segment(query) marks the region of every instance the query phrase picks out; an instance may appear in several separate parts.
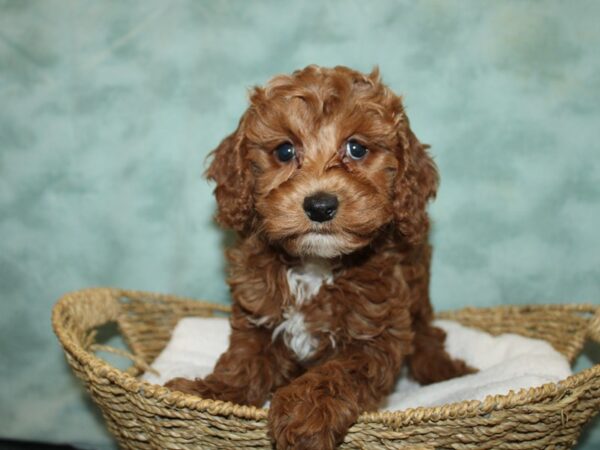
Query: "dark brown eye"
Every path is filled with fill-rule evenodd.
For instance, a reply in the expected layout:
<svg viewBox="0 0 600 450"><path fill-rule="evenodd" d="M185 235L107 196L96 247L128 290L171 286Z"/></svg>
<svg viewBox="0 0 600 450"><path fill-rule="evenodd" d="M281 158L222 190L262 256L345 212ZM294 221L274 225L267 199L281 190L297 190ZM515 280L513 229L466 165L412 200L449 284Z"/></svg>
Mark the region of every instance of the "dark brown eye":
<svg viewBox="0 0 600 450"><path fill-rule="evenodd" d="M351 159L358 160L362 159L367 155L368 149L364 146L355 140L349 140L346 144L346 153Z"/></svg>
<svg viewBox="0 0 600 450"><path fill-rule="evenodd" d="M287 162L295 158L296 154L296 151L293 144L287 142L279 145L275 150L275 154L279 161L283 162Z"/></svg>

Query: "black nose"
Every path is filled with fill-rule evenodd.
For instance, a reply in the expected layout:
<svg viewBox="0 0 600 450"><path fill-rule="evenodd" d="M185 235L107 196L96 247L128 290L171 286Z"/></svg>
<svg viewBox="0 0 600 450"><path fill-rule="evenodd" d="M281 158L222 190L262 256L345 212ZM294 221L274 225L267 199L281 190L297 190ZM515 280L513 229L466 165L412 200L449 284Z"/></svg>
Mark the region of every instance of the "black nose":
<svg viewBox="0 0 600 450"><path fill-rule="evenodd" d="M304 198L303 207L307 215L312 221L321 222L332 220L336 213L338 205L338 198L334 195L322 192L319 192L311 196Z"/></svg>

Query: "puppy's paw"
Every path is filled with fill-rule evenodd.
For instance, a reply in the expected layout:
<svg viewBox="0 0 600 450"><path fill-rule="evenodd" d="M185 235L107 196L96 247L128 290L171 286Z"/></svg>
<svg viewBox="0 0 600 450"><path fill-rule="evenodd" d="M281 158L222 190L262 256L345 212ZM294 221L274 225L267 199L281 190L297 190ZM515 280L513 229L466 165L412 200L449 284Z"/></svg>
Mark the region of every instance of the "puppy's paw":
<svg viewBox="0 0 600 450"><path fill-rule="evenodd" d="M197 378L193 380L182 378L175 378L167 382L164 386L174 390L198 396L207 399L227 401L239 404L247 404L257 406L261 406L266 399L257 394L257 390L252 386L234 386L211 375L206 378L204 379Z"/></svg>
<svg viewBox="0 0 600 450"><path fill-rule="evenodd" d="M197 378L193 380L179 377L177 378L173 378L163 385L172 390L194 395L210 399L218 399L216 393L212 391L204 380Z"/></svg>
<svg viewBox="0 0 600 450"><path fill-rule="evenodd" d="M269 431L275 442L277 450L333 450L340 444L348 430L358 415L358 409L355 403L342 399L319 395L318 390L305 390L302 386L290 385L277 391L273 397L269 411Z"/></svg>

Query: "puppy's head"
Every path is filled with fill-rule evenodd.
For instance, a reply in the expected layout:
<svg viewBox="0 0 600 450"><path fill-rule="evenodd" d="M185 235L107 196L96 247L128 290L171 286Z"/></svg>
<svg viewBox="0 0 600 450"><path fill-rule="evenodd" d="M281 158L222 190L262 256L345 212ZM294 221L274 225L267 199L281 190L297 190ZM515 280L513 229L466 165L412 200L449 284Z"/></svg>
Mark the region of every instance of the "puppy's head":
<svg viewBox="0 0 600 450"><path fill-rule="evenodd" d="M214 152L207 176L216 181L217 219L221 225L235 229L244 236L259 232L271 243L279 245L292 255L332 257L350 253L367 245L391 224L408 243L420 242L427 233L428 220L425 208L428 199L435 195L438 178L434 163L411 131L399 97L381 82L377 69L368 75L343 67L330 69L311 66L290 75L276 76L264 86L251 91L249 107L240 120L237 130L225 139Z"/></svg>

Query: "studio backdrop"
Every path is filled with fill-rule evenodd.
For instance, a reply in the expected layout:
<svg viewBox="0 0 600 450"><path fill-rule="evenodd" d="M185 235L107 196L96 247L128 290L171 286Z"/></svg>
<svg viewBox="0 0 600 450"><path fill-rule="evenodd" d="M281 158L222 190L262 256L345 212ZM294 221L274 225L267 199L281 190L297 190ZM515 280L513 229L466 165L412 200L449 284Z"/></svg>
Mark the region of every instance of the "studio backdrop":
<svg viewBox="0 0 600 450"><path fill-rule="evenodd" d="M50 327L50 308L62 293L90 286L111 286L170 293L228 303L223 250L232 237L215 226L212 186L202 178L206 156L235 126L246 105L247 89L275 75L313 64L328 66L345 65L367 72L378 64L384 81L403 97L413 130L421 141L429 143L442 177L439 193L430 210L433 220L432 301L437 309L512 304L600 302L600 156L598 132L600 121L600 3L593 1L277 1L34 1L2 0L0 10L0 438L66 442L99 450L113 445L101 419L68 367ZM600 447L598 420L582 438L581 450ZM600 360L597 349L590 348L577 368Z"/></svg>

